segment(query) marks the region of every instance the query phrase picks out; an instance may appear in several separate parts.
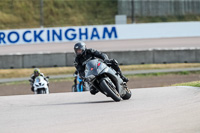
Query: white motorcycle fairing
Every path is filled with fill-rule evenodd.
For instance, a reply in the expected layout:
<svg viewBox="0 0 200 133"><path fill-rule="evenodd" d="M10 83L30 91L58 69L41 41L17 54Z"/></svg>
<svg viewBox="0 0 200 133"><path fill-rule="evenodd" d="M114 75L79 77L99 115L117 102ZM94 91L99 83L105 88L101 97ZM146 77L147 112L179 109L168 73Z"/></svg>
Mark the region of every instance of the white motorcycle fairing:
<svg viewBox="0 0 200 133"><path fill-rule="evenodd" d="M36 77L33 85L35 94L49 94L48 82L45 80L44 81L44 77L40 76Z"/></svg>

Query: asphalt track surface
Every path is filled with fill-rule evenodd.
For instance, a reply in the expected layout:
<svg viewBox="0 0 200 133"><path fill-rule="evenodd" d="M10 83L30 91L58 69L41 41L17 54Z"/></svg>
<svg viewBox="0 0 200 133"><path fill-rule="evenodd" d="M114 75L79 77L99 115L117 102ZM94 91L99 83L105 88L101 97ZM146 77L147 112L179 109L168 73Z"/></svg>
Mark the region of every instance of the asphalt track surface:
<svg viewBox="0 0 200 133"><path fill-rule="evenodd" d="M183 38L170 38L150 39L142 39L122 40L96 41L92 41L86 42L88 48L93 48L102 51L118 51L137 50L145 49L160 48L183 48L200 47L200 37L187 37ZM8 54L21 54L40 53L44 53L42 52L49 53L72 52L73 52L73 50L74 42L67 42L65 43L55 43L47 44L49 43L43 44L34 44L14 45L1 45L0 48L0 53L1 55Z"/></svg>
<svg viewBox="0 0 200 133"><path fill-rule="evenodd" d="M89 94L89 92L75 93L61 93L45 95L35 95L13 96L4 96L0 97L0 126L1 124L0 132L3 133L53 133L116 133L192 133L200 133L200 88L190 87L161 87L159 88L133 89L131 99L126 101L116 102L100 93L94 96Z"/></svg>

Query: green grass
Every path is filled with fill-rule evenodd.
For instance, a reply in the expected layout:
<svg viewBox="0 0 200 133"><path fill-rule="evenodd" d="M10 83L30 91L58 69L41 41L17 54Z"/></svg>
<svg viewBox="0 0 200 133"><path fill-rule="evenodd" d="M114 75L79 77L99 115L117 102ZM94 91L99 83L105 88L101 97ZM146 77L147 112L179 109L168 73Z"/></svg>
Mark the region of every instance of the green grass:
<svg viewBox="0 0 200 133"><path fill-rule="evenodd" d="M200 63L175 63L171 64L150 64L134 65L123 65L119 67L123 70L121 71L126 71L139 70L143 70L158 69L167 69L182 68L189 68L200 67Z"/></svg>
<svg viewBox="0 0 200 133"><path fill-rule="evenodd" d="M81 25L87 25L108 24L113 24L114 22L115 15L117 14L117 0L93 0L95 1L89 0L43 0L44 2L43 6L44 18L44 27L58 27L69 26L74 25L72 26ZM29 28L40 27L40 0L1 0L0 3L0 29L25 28Z"/></svg>
<svg viewBox="0 0 200 133"><path fill-rule="evenodd" d="M0 79L5 78L16 78L27 77L31 76L31 73L32 75L34 69L32 68L27 68L25 69L0 69ZM57 67L53 68L40 68L40 71L46 75L58 75L69 74L73 74L75 70L75 68L73 67Z"/></svg>
<svg viewBox="0 0 200 133"><path fill-rule="evenodd" d="M70 26L91 25L115 24L115 17L118 13L118 0L44 0L43 6L44 18L44 27L61 27ZM7 29L28 28L36 28L40 27L40 0L0 0L0 29ZM138 23L161 22L166 22L189 21L200 21L200 15L195 15L189 14L184 16L163 16L159 17L159 16L154 17L136 16L135 18L135 22ZM128 23L132 23L130 18L128 18Z"/></svg>
<svg viewBox="0 0 200 133"><path fill-rule="evenodd" d="M122 71L142 70L157 69L166 69L183 68L189 68L200 67L200 63L176 63L174 64L153 64L135 65L123 65L119 67L123 70ZM0 79L7 78L13 78L28 77L32 74L34 69L32 68L27 68L25 69L0 69ZM53 68L40 68L41 72L45 74L46 75L58 75L73 74L75 70L75 67L55 67ZM184 73L188 73L186 72L181 72ZM158 75L160 75L160 73L157 74Z"/></svg>
<svg viewBox="0 0 200 133"><path fill-rule="evenodd" d="M17 85L26 84L30 84L30 82L26 81L15 81L17 82L12 82L0 83L0 86L4 86L13 85ZM54 82L52 83L59 82L71 81L71 82L75 79L73 78L60 78L58 79L49 79L49 82L51 83Z"/></svg>
<svg viewBox="0 0 200 133"><path fill-rule="evenodd" d="M157 69L164 69L183 68L189 68L200 67L200 63L182 63L176 64L153 64L135 65L124 65L119 67L123 70L122 71L140 70ZM1 79L6 78L13 78L28 77L32 74L34 69L30 68L28 69L0 69L0 77ZM40 68L41 72L45 74L46 75L58 75L69 74L73 74L75 70L75 68L73 67L56 67L54 68ZM137 78L146 77L159 76L170 75L168 74L177 75L183 75L196 74L200 74L200 71L192 71L194 72L182 71L184 72L180 72L162 73L157 73L141 74L129 75L125 75L129 78ZM70 78L52 79L50 77L50 82L56 82L69 81L73 81L74 78ZM21 81L23 82L14 82L4 83L0 83L0 85L4 85L23 84L27 84L30 82L26 81Z"/></svg>
<svg viewBox="0 0 200 133"><path fill-rule="evenodd" d="M172 85L173 86L189 86L196 87L200 87L200 81L194 81L192 82L180 83Z"/></svg>
<svg viewBox="0 0 200 133"><path fill-rule="evenodd" d="M196 74L200 74L200 71L194 71L190 72L188 71L184 71L182 72L166 72L160 73L162 72L157 73L153 73L143 74L137 74L131 75L127 75L125 76L129 78L133 78L148 77L160 76L171 75L185 75Z"/></svg>
<svg viewBox="0 0 200 133"><path fill-rule="evenodd" d="M185 71L181 72L177 72L161 73L157 73L141 74L127 75L125 76L129 78L129 79L133 78L137 78L150 77L160 76L171 75L183 75L196 74L200 74L200 71L193 71L191 72ZM72 77L70 78L64 78L54 79L50 79L49 82L62 82L69 81L73 82L74 78ZM1 86L8 85L12 85L25 84L29 84L29 82L27 81L19 81L17 82L12 82L4 83L0 83Z"/></svg>

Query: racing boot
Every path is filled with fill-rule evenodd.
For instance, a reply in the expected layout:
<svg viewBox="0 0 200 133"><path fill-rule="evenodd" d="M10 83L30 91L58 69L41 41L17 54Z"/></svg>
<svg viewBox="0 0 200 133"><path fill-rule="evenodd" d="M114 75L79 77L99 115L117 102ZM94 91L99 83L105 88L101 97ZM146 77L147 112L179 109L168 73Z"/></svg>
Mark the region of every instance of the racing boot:
<svg viewBox="0 0 200 133"><path fill-rule="evenodd" d="M129 80L129 79L124 76L120 71L119 74L122 80L127 83Z"/></svg>
<svg viewBox="0 0 200 133"><path fill-rule="evenodd" d="M95 88L91 86L90 88L90 92L93 96L94 95L100 91Z"/></svg>

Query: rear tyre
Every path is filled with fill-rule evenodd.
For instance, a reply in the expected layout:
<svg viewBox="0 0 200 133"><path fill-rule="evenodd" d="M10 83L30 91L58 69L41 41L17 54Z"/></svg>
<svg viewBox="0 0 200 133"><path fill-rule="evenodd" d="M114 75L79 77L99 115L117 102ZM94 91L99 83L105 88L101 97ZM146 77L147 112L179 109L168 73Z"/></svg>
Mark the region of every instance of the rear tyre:
<svg viewBox="0 0 200 133"><path fill-rule="evenodd" d="M132 93L131 93L130 89L126 88L125 87L126 93L122 98L123 100L127 100L131 98Z"/></svg>
<svg viewBox="0 0 200 133"><path fill-rule="evenodd" d="M107 95L111 97L114 101L118 102L122 99L121 98L119 94L115 88L112 88L107 82L109 81L103 80L102 81L100 84L100 87L103 91L107 93Z"/></svg>

